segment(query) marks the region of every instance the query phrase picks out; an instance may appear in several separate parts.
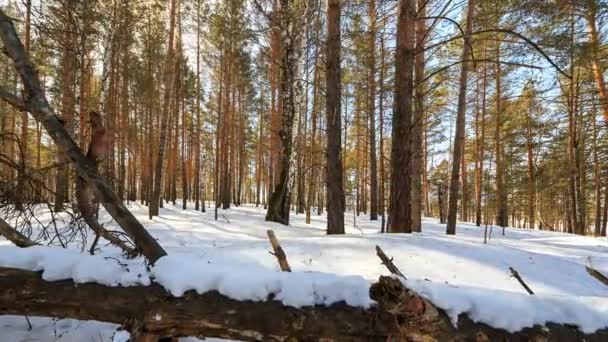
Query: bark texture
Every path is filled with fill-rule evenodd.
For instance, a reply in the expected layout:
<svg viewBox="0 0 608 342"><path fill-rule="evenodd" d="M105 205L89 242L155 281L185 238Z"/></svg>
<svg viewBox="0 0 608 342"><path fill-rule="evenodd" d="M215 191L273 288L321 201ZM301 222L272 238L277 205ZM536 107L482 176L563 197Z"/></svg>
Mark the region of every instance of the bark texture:
<svg viewBox="0 0 608 342"><path fill-rule="evenodd" d="M327 217L328 222L327 231L328 234L344 234L344 202L341 139L341 79L340 56L340 0L328 0L328 7L327 69L327 180L327 208L328 212Z"/></svg>

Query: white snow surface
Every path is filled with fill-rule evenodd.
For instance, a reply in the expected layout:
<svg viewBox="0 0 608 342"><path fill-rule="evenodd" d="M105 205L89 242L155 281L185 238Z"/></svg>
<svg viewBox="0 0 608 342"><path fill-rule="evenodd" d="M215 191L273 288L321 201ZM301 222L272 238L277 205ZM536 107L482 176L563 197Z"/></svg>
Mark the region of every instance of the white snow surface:
<svg viewBox="0 0 608 342"><path fill-rule="evenodd" d="M291 226L265 222L263 209L248 205L220 212L218 221L214 220L212 208L206 213L181 209L181 203L161 208L161 215L149 221L146 206L130 203L129 208L168 252L169 256L162 258L148 271L142 258L126 260L115 247L106 246L94 257L75 249L64 250L56 247L35 247L19 249L0 239L0 266L42 271L44 280L73 279L76 283L95 282L110 286L146 285L155 280L177 297L190 289L202 293L214 289L234 299L266 300L270 294L285 304L297 307L346 301L349 305L366 307L372 304L367 292L371 283L387 272L375 255L374 245L380 245L408 278L405 285L446 311L454 323L462 312L474 320L511 331L549 322L574 325L588 333L608 326L608 288L585 272L588 265L608 275L608 240L553 232L508 228L504 237L500 229L494 228L489 243L483 244L483 229L469 224L459 224L456 236L445 236L445 226L432 219L424 219L422 234L379 234L380 222L370 220L362 213L354 225L352 212L346 215L346 236L325 236L326 217L313 214L311 225L305 224L304 215L291 212ZM117 326L105 323L31 318L33 329L29 332L24 317L0 316L0 334L15 341L111 341ZM290 274L280 272L266 235L266 229L273 229L281 243L294 272ZM510 274L509 267L515 268L536 294L531 297ZM107 214L102 214L102 221L109 220Z"/></svg>

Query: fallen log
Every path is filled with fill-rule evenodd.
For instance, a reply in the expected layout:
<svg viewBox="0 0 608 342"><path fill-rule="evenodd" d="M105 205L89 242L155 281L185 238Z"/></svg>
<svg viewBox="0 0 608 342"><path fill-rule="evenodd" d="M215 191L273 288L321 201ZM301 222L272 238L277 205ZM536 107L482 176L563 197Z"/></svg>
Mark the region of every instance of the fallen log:
<svg viewBox="0 0 608 342"><path fill-rule="evenodd" d="M0 268L0 314L42 316L101 321L120 324L130 331L158 336L196 336L215 337L248 341L317 341L322 339L336 341L517 341L608 341L608 330L602 330L590 335L584 335L573 327L549 324L545 327L538 326L513 333L472 322L465 315L461 315L458 328L454 327L445 313L406 290L398 279L391 277L383 277L370 288L370 295L379 304L369 309L350 307L342 303L332 305L298 308L290 307L270 298L263 302L233 300L214 291L199 295L190 291L180 298L173 297L159 285L126 287L107 287L97 284L75 284L71 281L44 282L38 272Z"/></svg>

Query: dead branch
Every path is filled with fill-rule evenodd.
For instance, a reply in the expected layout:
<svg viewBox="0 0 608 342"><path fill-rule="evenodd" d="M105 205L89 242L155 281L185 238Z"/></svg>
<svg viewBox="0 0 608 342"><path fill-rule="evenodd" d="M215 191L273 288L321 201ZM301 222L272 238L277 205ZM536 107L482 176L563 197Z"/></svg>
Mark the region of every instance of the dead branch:
<svg viewBox="0 0 608 342"><path fill-rule="evenodd" d="M597 270L591 267L587 266L586 265L586 269L589 274L596 279L605 285L608 286L608 277L607 277Z"/></svg>
<svg viewBox="0 0 608 342"><path fill-rule="evenodd" d="M274 233L273 230L267 230L267 234L274 251L273 255L276 257L279 264L283 272L291 272L291 269L288 263L286 255Z"/></svg>
<svg viewBox="0 0 608 342"><path fill-rule="evenodd" d="M381 248L377 245L376 248L377 255L381 260L383 265L385 265L390 272L395 275L402 277L403 279L407 279L401 271L394 265L393 260L393 259L388 257Z"/></svg>
<svg viewBox="0 0 608 342"><path fill-rule="evenodd" d="M510 272L511 270L511 275L518 280L518 281L521 285L530 295L534 295L534 293L530 288L525 282L518 272L513 268L511 267L509 267Z"/></svg>

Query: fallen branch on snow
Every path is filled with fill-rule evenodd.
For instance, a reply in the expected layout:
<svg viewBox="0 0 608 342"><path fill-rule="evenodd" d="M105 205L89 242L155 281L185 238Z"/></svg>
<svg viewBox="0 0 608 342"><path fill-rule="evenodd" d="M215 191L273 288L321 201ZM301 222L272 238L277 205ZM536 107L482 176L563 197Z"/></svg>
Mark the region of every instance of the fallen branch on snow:
<svg viewBox="0 0 608 342"><path fill-rule="evenodd" d="M276 258L283 272L292 272L290 267L285 253L274 233L275 232L271 230L267 230L267 234L274 251L274 253L271 252Z"/></svg>

